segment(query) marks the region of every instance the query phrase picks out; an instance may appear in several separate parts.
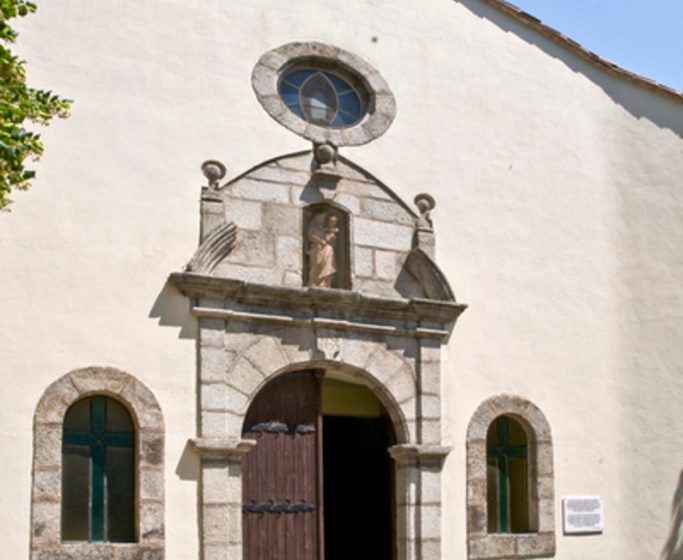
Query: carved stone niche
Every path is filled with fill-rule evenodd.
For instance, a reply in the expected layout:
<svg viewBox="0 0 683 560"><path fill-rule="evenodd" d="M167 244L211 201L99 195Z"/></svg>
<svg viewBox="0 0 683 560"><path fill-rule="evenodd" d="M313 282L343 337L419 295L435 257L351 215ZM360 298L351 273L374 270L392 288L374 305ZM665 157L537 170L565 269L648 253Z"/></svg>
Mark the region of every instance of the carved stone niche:
<svg viewBox="0 0 683 560"><path fill-rule="evenodd" d="M303 242L303 285L309 287L326 287L344 289L351 289L351 276L349 246L349 213L342 208L332 204L320 203L307 206L303 208L303 231L305 235Z"/></svg>
<svg viewBox="0 0 683 560"><path fill-rule="evenodd" d="M466 305L456 302L447 281L433 260L433 229L384 185L341 156L335 165L338 178L332 186L320 184L311 152L303 152L267 161L221 187L204 188L202 198L202 241L187 269L170 275L170 282L191 300L191 313L199 320L198 363L198 437L188 433L201 456L202 481L200 498L203 559L242 558L241 461L254 443L242 439L245 416L251 402L263 387L279 374L304 369L317 369L327 376L341 376L369 388L381 403L393 425L396 443L389 451L393 460L395 545L398 560L440 560L441 467L449 450L441 443L441 348ZM348 271L348 279L341 275L328 287L306 287L310 284L308 235L312 229L335 236L336 267Z"/></svg>

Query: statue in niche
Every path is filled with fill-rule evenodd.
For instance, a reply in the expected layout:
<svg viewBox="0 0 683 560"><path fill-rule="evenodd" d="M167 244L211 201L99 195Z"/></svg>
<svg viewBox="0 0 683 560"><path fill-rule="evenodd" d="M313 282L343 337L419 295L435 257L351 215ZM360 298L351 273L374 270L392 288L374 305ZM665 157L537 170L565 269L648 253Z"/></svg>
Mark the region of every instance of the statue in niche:
<svg viewBox="0 0 683 560"><path fill-rule="evenodd" d="M318 213L310 222L307 231L308 251L308 287L317 287L328 288L332 286L337 270L337 239L340 231L338 217L331 211Z"/></svg>

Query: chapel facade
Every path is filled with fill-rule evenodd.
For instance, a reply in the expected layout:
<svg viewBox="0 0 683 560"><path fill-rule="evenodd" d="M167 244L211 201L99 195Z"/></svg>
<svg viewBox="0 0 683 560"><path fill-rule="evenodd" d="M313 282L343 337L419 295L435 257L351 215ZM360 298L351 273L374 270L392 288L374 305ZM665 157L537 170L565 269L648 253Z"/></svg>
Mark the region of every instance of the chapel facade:
<svg viewBox="0 0 683 560"><path fill-rule="evenodd" d="M0 340L6 352L0 374L6 385L2 407L9 448L0 517L8 530L7 557L32 559L375 560L679 558L682 453L676 451L683 356L679 348L683 224L683 96L610 64L510 5L496 0L410 1L399 10L385 2L207 3L189 13L184 2L171 0L135 6L43 5L21 32L30 69L75 102L73 117L50 128L36 184L0 221L0 241L6 248Z"/></svg>

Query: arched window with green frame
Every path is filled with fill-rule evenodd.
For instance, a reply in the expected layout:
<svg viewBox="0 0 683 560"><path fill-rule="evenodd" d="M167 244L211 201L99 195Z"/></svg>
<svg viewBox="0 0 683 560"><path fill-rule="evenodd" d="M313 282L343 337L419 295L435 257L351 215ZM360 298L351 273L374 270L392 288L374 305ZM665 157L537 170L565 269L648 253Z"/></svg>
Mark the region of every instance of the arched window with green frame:
<svg viewBox="0 0 683 560"><path fill-rule="evenodd" d="M66 412L63 423L62 464L61 538L63 542L76 541L99 542L136 542L136 519L135 428L129 411L118 401L103 394L79 399Z"/></svg>
<svg viewBox="0 0 683 560"><path fill-rule="evenodd" d="M516 395L502 394L490 397L479 405L473 414L467 429L467 505L468 557L479 560L500 559L502 549L506 558L552 558L555 553L553 442L550 425L542 411L533 402Z"/></svg>
<svg viewBox="0 0 683 560"><path fill-rule="evenodd" d="M487 491L488 533L530 533L529 506L530 497L529 480L529 442L524 428L520 422L508 416L499 416L489 426L486 439L487 453Z"/></svg>

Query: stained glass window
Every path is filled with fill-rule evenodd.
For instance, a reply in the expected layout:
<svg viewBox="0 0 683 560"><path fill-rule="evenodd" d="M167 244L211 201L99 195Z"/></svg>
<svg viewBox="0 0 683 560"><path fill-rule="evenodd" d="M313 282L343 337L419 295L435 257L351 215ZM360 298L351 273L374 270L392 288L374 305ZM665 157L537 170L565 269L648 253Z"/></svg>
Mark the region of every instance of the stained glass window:
<svg viewBox="0 0 683 560"><path fill-rule="evenodd" d="M313 124L335 128L344 128L355 124L361 120L365 113L365 107L364 98L359 87L352 84L353 80L345 78L338 74L328 70L311 67L291 70L283 75L280 79L278 90L281 98L288 108L299 117Z"/></svg>
<svg viewBox="0 0 683 560"><path fill-rule="evenodd" d="M82 541L135 542L135 479L134 452L135 432L130 414L122 404L111 398L103 396L94 396L77 401L66 413L63 426L62 463L62 541Z"/></svg>

